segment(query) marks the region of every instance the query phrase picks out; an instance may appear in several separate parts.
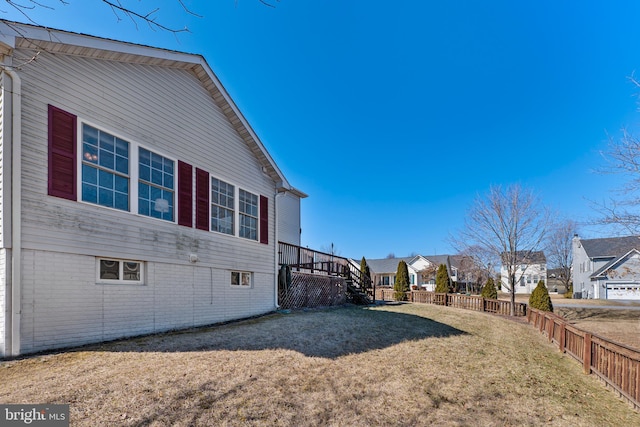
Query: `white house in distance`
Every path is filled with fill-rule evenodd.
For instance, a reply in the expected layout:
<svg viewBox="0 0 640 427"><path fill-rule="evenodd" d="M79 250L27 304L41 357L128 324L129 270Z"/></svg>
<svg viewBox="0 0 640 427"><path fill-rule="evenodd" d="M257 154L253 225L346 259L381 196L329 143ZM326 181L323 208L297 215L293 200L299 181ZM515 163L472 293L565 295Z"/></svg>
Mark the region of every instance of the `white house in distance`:
<svg viewBox="0 0 640 427"><path fill-rule="evenodd" d="M582 239L576 234L573 239L573 261L572 268L574 292L575 297L602 299L640 299L640 236L633 236L591 239Z"/></svg>
<svg viewBox="0 0 640 427"><path fill-rule="evenodd" d="M393 286L395 282L395 277L397 272L397 268L400 261L406 261L409 273L410 285L416 285L419 289L433 292L435 289L435 274L437 269L440 264L445 264L450 278L453 282L457 280L457 268L452 267L449 255L438 255L428 256L416 255L416 256L401 258L367 259L367 263L371 271L372 279L376 286Z"/></svg>
<svg viewBox="0 0 640 427"><path fill-rule="evenodd" d="M517 256L516 284L516 294L530 294L535 288L540 280L543 280L546 285L547 281L547 270L546 257L542 251L518 251ZM509 292L509 276L506 268L503 264L501 267L501 292Z"/></svg>
<svg viewBox="0 0 640 427"><path fill-rule="evenodd" d="M0 356L8 356L225 321L270 312L277 307L278 240L300 244L300 199L306 196L291 186L214 74L203 57L33 26L0 21L0 57L2 61L0 111Z"/></svg>

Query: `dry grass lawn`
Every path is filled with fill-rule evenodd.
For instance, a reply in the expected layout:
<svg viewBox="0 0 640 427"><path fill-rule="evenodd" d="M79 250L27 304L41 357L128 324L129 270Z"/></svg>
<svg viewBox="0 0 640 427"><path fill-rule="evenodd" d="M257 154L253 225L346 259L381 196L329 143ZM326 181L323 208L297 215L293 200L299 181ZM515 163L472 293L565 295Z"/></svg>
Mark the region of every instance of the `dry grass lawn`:
<svg viewBox="0 0 640 427"><path fill-rule="evenodd" d="M593 377L584 375L576 362L561 354L532 327L503 318L463 310L423 304L403 304L367 308L353 307L269 315L262 318L204 329L146 337L0 363L0 403L70 403L72 426L182 426L203 425L370 426L374 425L513 426L640 426L640 416Z"/></svg>

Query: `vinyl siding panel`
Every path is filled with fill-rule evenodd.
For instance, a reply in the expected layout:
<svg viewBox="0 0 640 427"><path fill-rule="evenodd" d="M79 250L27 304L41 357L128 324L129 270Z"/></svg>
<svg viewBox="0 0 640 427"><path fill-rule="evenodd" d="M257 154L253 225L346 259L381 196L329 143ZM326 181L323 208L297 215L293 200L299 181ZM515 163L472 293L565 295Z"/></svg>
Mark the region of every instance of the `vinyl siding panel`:
<svg viewBox="0 0 640 427"><path fill-rule="evenodd" d="M276 198L278 217L277 215L278 229L278 240L295 245L300 245L300 230L301 226L300 209L300 198L290 193L284 193Z"/></svg>
<svg viewBox="0 0 640 427"><path fill-rule="evenodd" d="M5 120L5 74L0 72L0 248L5 248L5 218L4 214L5 206L5 170L4 165L5 161L5 145L7 142L8 135L4 135L6 129L4 124Z"/></svg>
<svg viewBox="0 0 640 427"><path fill-rule="evenodd" d="M203 267L150 262L146 264L147 280L145 285L95 284L97 264L94 257L28 250L24 252L25 273L23 279L22 333L22 352L26 353L111 340L125 337L212 324L265 313L273 310L273 284L269 282L272 275L256 272L253 289L233 288L230 284L230 271Z"/></svg>
<svg viewBox="0 0 640 427"><path fill-rule="evenodd" d="M265 313L274 309L275 219L273 197L276 183L262 172L258 160L196 77L187 70L130 64L41 52L38 61L25 65L21 71L23 99L23 164L22 175L23 279L22 352L30 352L165 330L207 324ZM47 195L47 103L78 116L78 124L84 121L157 153L189 164L256 194L265 194L269 199L269 244L197 229L86 203L70 201ZM147 277L145 285L96 285L96 256L145 261ZM254 272L254 286L250 289L232 289L229 282L231 269ZM197 255L197 263L189 262L191 254ZM19 51L16 56L31 55L26 51Z"/></svg>
<svg viewBox="0 0 640 427"><path fill-rule="evenodd" d="M67 252L102 255L106 252L136 259L146 259L150 252L160 260L187 259L189 253L197 252L201 261L213 266L235 264L237 253L245 253L257 263L263 271L272 269L272 250L245 240L178 228L174 224L83 203L65 203L41 196L46 193L46 182L41 173L47 167L45 146L41 142L46 136L46 102L78 115L78 120L86 119L131 141L135 141L157 152L186 162L235 183L240 187L257 194L274 194L274 183L261 172L257 160L195 77L186 71L79 58L53 56L42 53L43 60L37 62L48 72L40 73L28 65L23 74L24 115L33 119L24 124L24 143L30 154L24 158L24 246L36 249L55 249ZM216 255L215 250L221 240L234 247ZM55 85L46 79L49 73L65 81ZM270 211L270 225L274 221Z"/></svg>

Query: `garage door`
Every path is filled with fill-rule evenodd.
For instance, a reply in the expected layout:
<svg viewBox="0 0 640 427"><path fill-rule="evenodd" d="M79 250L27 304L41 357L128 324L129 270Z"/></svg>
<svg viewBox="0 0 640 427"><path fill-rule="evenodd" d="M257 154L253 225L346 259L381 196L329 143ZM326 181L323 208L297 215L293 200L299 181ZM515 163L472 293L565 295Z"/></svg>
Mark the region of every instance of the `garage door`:
<svg viewBox="0 0 640 427"><path fill-rule="evenodd" d="M640 300L640 284L613 284L607 283L607 299L615 299L636 300Z"/></svg>

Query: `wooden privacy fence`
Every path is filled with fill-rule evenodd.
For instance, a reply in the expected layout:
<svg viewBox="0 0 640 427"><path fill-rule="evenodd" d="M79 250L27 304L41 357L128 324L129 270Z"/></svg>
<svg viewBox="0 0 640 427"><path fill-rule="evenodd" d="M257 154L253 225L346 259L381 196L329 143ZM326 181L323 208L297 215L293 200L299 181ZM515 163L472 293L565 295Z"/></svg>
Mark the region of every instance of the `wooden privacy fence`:
<svg viewBox="0 0 640 427"><path fill-rule="evenodd" d="M489 299L478 296L455 294L438 293L426 291L411 291L407 293L407 301L411 302L433 304L466 309L475 311L486 312L503 315L510 315L511 305L510 301ZM391 289L378 288L376 294L376 299L387 301L395 301L394 295L395 291ZM527 304L523 303L516 303L516 316L526 316L527 312Z"/></svg>
<svg viewBox="0 0 640 427"><path fill-rule="evenodd" d="M552 342L557 345L561 352L565 352L582 364L584 372L588 374L593 373L630 402L636 409L640 409L640 352L634 349L580 329L569 324L561 317L551 313L529 308L526 319Z"/></svg>

